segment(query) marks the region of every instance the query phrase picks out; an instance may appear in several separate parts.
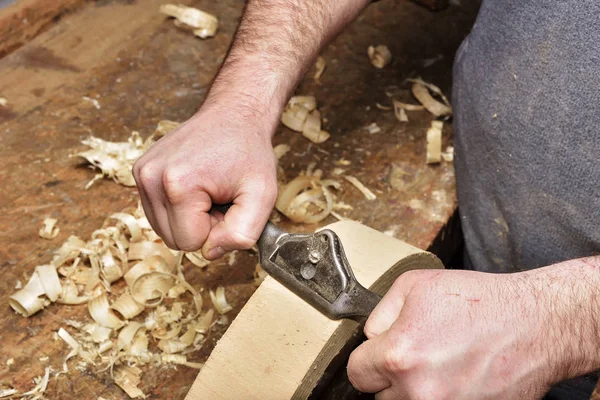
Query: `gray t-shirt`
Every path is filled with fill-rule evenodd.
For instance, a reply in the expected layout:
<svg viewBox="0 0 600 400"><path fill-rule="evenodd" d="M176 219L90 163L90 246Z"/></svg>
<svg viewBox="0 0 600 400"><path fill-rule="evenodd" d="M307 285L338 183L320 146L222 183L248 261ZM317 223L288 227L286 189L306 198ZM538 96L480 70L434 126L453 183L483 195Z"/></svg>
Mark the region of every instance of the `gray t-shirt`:
<svg viewBox="0 0 600 400"><path fill-rule="evenodd" d="M484 0L473 30L461 46L455 61L453 94L457 183L460 215L472 269L491 272L511 272L535 268L574 258L600 254L600 0Z"/></svg>
<svg viewBox="0 0 600 400"><path fill-rule="evenodd" d="M512 272L540 267L569 259L600 254L600 0L484 0L476 24L457 54L454 71L453 105L455 110L455 163L460 214L470 269L489 272ZM553 388L545 399L589 399L597 374L561 383Z"/></svg>

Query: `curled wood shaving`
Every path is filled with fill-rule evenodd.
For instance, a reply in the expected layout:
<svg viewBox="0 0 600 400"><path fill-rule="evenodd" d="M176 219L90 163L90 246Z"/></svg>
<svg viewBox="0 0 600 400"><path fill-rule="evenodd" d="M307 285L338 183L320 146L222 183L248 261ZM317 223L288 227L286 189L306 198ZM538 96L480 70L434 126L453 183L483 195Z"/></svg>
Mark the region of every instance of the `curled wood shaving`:
<svg viewBox="0 0 600 400"><path fill-rule="evenodd" d="M443 160L447 162L452 162L454 159L454 148L453 146L449 146L445 149L447 150L441 154Z"/></svg>
<svg viewBox="0 0 600 400"><path fill-rule="evenodd" d="M329 133L321 129L321 117L320 113L316 108L317 106L315 96L295 96L290 99L283 112L281 120L284 125L295 131L300 132L313 143L323 143L330 137Z"/></svg>
<svg viewBox="0 0 600 400"><path fill-rule="evenodd" d="M276 146L273 148L277 160L279 160L289 152L291 148L289 145L285 144L280 144Z"/></svg>
<svg viewBox="0 0 600 400"><path fill-rule="evenodd" d="M47 296L49 300L53 302L57 300L59 296L62 292L62 288L56 269L53 265L42 265L37 267L35 271L38 276L45 295Z"/></svg>
<svg viewBox="0 0 600 400"><path fill-rule="evenodd" d="M186 253L185 256L191 263L201 268L203 268L209 265L210 261L206 260L202 255L201 251L198 251L194 252Z"/></svg>
<svg viewBox="0 0 600 400"><path fill-rule="evenodd" d="M403 109L407 111L421 111L426 109L423 105L418 105L401 102L402 101L393 100L394 109Z"/></svg>
<svg viewBox="0 0 600 400"><path fill-rule="evenodd" d="M391 62L392 56L391 52L387 46L383 45L379 45L375 46L369 46L368 51L368 55L372 65L379 69L383 68Z"/></svg>
<svg viewBox="0 0 600 400"><path fill-rule="evenodd" d="M224 314L232 310L233 308L227 301L225 295L225 290L223 286L219 286L214 292L210 289L210 297L214 307L220 314Z"/></svg>
<svg viewBox="0 0 600 400"><path fill-rule="evenodd" d="M43 226L39 231L39 236L44 239L51 239L55 238L58 234L60 230L56 225L57 223L57 219L51 218L45 218L43 222Z"/></svg>
<svg viewBox="0 0 600 400"><path fill-rule="evenodd" d="M316 109L316 99L312 96L295 96L290 99L283 112L281 120L283 124L294 131L301 132L305 121L307 118L310 112Z"/></svg>
<svg viewBox="0 0 600 400"><path fill-rule="evenodd" d="M169 291L175 284L175 280L171 274L159 272L151 272L142 275L137 278L132 285L131 288L134 300L144 307L154 307L161 303ZM147 301L155 299L159 299L151 303Z"/></svg>
<svg viewBox="0 0 600 400"><path fill-rule="evenodd" d="M171 272L172 270L167 263L164 258L159 255L151 255L149 256L133 266L124 276L124 280L129 287L132 288L137 280L142 276L149 274L156 271L165 272Z"/></svg>
<svg viewBox="0 0 600 400"><path fill-rule="evenodd" d="M442 137L443 121L432 121L431 126L427 132L426 162L427 164L438 163L442 162L441 161Z"/></svg>
<svg viewBox="0 0 600 400"><path fill-rule="evenodd" d="M3 398L12 398L12 395L14 395L18 393L18 390L13 388L9 388L11 389L0 389L0 399Z"/></svg>
<svg viewBox="0 0 600 400"><path fill-rule="evenodd" d="M137 302L129 292L125 292L112 304L111 308L118 312L127 320L131 319L140 314L145 310L145 307Z"/></svg>
<svg viewBox="0 0 600 400"><path fill-rule="evenodd" d="M321 129L321 116L319 110L312 110L308 115L304 123L302 130L302 134L312 142L317 144L322 143L329 139L330 136L329 133Z"/></svg>
<svg viewBox="0 0 600 400"><path fill-rule="evenodd" d="M198 318L197 323L196 321L195 328L196 332L203 334L207 334L209 330L212 325L214 316L214 310L210 309L212 310L207 311L205 314Z"/></svg>
<svg viewBox="0 0 600 400"><path fill-rule="evenodd" d="M42 309L51 302L50 300L41 298L40 296L46 295L45 289L42 283L37 269L32 275L29 281L24 287L13 294L9 299L9 303L13 310L25 317L29 317ZM54 293L54 288L52 288L52 293Z"/></svg>
<svg viewBox="0 0 600 400"><path fill-rule="evenodd" d="M313 78L316 82L320 84L320 78L323 74L326 68L327 64L325 59L321 56L319 56L316 61L315 64L315 72Z"/></svg>
<svg viewBox="0 0 600 400"><path fill-rule="evenodd" d="M354 186L364 195L367 200L374 200L378 197L377 196L356 178L354 176L346 175L343 177Z"/></svg>
<svg viewBox="0 0 600 400"><path fill-rule="evenodd" d="M213 37L217 31L219 22L215 16L195 8L189 7L182 5L168 4L160 5L160 12L176 19L175 24L176 26L184 28L191 29L194 35L201 38L206 38Z"/></svg>
<svg viewBox="0 0 600 400"><path fill-rule="evenodd" d="M311 224L320 222L330 214L333 207L333 196L328 187L339 188L339 183L331 180L321 180L319 176L313 176L301 175L291 181L281 189L276 204L276 209L294 222L298 222ZM318 211L314 211L315 207Z"/></svg>
<svg viewBox="0 0 600 400"><path fill-rule="evenodd" d="M108 341L113 331L111 328L107 328L96 323L90 323L82 327L83 331L89 334L89 338L92 342L97 343L102 343Z"/></svg>
<svg viewBox="0 0 600 400"><path fill-rule="evenodd" d="M165 321L156 322L157 325L153 327L151 333L153 338L161 340L167 340L171 339L175 337L180 333L182 328L182 324L178 321L172 321L170 324Z"/></svg>
<svg viewBox="0 0 600 400"><path fill-rule="evenodd" d="M401 122L408 122L408 116L406 111L418 111L426 109L421 105L416 105L405 103L395 100L393 100L394 112L397 119Z"/></svg>
<svg viewBox="0 0 600 400"><path fill-rule="evenodd" d="M165 339L161 339L158 343L158 348L167 354L178 353L184 350L189 347L193 343L196 336L196 332L193 326L189 325L185 333L179 337L175 338Z"/></svg>
<svg viewBox="0 0 600 400"><path fill-rule="evenodd" d="M117 340L117 350L128 349L131 345L135 337L139 330L143 329L145 332L145 327L142 323L135 321L130 321L124 328L120 330Z"/></svg>
<svg viewBox="0 0 600 400"><path fill-rule="evenodd" d="M139 225L138 220L133 215L126 213L116 213L112 214L109 218L118 220L125 226L126 226L129 232L130 236L129 241L132 242L136 242L142 239L142 230Z"/></svg>
<svg viewBox="0 0 600 400"><path fill-rule="evenodd" d="M113 313L109 306L107 294L103 293L91 300L88 304L88 310L91 316L96 322L102 326L109 328L116 329L120 329L125 323Z"/></svg>
<svg viewBox="0 0 600 400"><path fill-rule="evenodd" d="M76 284L71 280L64 280L62 284L62 289L63 289L59 298L57 301L59 304L63 304L76 305L85 303L89 301L92 297L91 295L79 295L79 290Z"/></svg>
<svg viewBox="0 0 600 400"><path fill-rule="evenodd" d="M154 260L162 260L160 263L165 265L170 272L174 268L176 260L175 257L169 248L164 243L147 240L135 243L131 243L127 254L128 260L142 260L147 261L151 259ZM156 259L151 257L156 256Z"/></svg>
<svg viewBox="0 0 600 400"><path fill-rule="evenodd" d="M181 124L182 123L174 121L168 120L163 120L159 121L156 128L155 135L161 137L177 129Z"/></svg>
<svg viewBox="0 0 600 400"><path fill-rule="evenodd" d="M115 383L131 398L146 398L145 394L137 387L141 381L141 375L142 371L139 367L131 366L123 366L116 369L114 374L115 378Z"/></svg>
<svg viewBox="0 0 600 400"><path fill-rule="evenodd" d="M186 359L188 358L184 355L178 354L164 354L161 356L163 363L169 363L181 365L184 365L191 368L200 369L205 365L201 363L190 362Z"/></svg>
<svg viewBox="0 0 600 400"><path fill-rule="evenodd" d="M440 88L430 83L428 83L420 79L408 80L413 83L412 92L415 97L426 109L436 117L452 115L452 109L448 100L444 95ZM442 100L441 102L435 99L431 94L432 92Z"/></svg>

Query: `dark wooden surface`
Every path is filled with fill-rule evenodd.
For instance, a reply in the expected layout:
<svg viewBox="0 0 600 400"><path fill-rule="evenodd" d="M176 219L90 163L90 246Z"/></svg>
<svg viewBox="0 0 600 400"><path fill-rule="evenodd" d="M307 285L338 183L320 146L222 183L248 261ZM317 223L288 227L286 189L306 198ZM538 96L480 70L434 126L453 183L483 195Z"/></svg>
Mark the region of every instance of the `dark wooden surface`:
<svg viewBox="0 0 600 400"><path fill-rule="evenodd" d="M46 29L68 12L75 10L87 0L18 0L10 5L0 13L0 57L7 54L28 42L34 37Z"/></svg>
<svg viewBox="0 0 600 400"><path fill-rule="evenodd" d="M53 334L66 318L87 319L86 307L52 306L26 320L10 311L7 300L18 278L24 281L36 265L50 261L53 250L72 233L86 239L107 215L137 202L136 189L121 187L108 180L99 181L87 192L83 187L95 174L76 158L68 156L82 149L80 139L90 134L112 140L125 140L133 129L147 137L160 119L185 120L200 106L210 82L222 61L241 15L243 1L184 1L219 16L221 23L217 37L204 41L178 29L156 11L163 0L114 1L104 0L85 4L81 9L66 16L30 42L0 60L0 96L8 98L9 106L0 110L0 263L3 277L0 283L0 382L24 390L31 388L31 378L42 374L48 364L58 371L68 350L62 341L52 341ZM397 123L392 112L379 110L375 104L392 105L384 91L396 92L398 99L411 100L404 79L420 75L449 92L453 54L472 24L476 9L475 0L463 0L460 5L434 13L412 3L387 1L374 4L323 53L328 65L319 85L313 83L311 70L297 92L316 95L331 140L321 145L310 145L300 134L281 128L273 142L291 144L292 150L281 162L289 180L314 160L328 178L341 157L353 163L343 167L347 173L357 177L379 196L376 201L367 202L355 188L343 181L339 199L355 208L340 213L422 248L428 249L455 209L454 172L451 164L425 166L425 132L433 117L427 113L409 113L409 124ZM210 288L223 283L227 288L227 297L236 309L228 315L233 318L254 290L252 275L257 258L251 253L240 253L233 267L221 259L205 270L189 266L185 274L194 286ZM50 399L120 399L127 398L106 374L89 370L52 378L47 393ZM192 369L144 367L142 389L153 399L183 399L197 372ZM383 70L372 68L365 51L371 44L387 44L394 55L392 64ZM45 216L58 218L61 233L53 242L39 239L37 232ZM406 171L402 189L390 186L392 164ZM203 350L189 358L203 362L224 328L218 329ZM363 128L375 121L383 131L372 135ZM98 99L101 110L82 100L83 95ZM283 225L293 231L313 231L316 227ZM451 125L444 129L445 145L451 141ZM442 59L426 68L426 60L437 59ZM15 361L10 367L5 364L10 357Z"/></svg>

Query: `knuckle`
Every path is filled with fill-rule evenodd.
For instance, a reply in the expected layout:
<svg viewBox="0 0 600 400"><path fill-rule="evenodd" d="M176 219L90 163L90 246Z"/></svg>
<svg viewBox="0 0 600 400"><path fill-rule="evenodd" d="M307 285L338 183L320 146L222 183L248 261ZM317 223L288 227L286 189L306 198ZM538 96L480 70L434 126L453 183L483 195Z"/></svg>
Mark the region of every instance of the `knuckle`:
<svg viewBox="0 0 600 400"><path fill-rule="evenodd" d="M360 378L360 371L356 357L355 353L352 353L349 359L347 369L347 375L350 382L355 389L359 391L364 391L364 386L363 388L362 382Z"/></svg>
<svg viewBox="0 0 600 400"><path fill-rule="evenodd" d="M185 188L182 181L183 177L181 173L177 169L171 168L166 168L162 175L162 184L166 195L168 200L172 203L178 203L181 199L185 197Z"/></svg>
<svg viewBox="0 0 600 400"><path fill-rule="evenodd" d="M394 375L408 370L415 365L415 358L414 354L411 350L412 347L409 339L405 336L401 338L397 336L394 340L390 340L388 346L383 352L382 359L383 368Z"/></svg>
<svg viewBox="0 0 600 400"><path fill-rule="evenodd" d="M375 328L374 324L376 323L371 319L368 319L364 327L364 333L367 338L372 338L378 335L379 333Z"/></svg>
<svg viewBox="0 0 600 400"><path fill-rule="evenodd" d="M134 177L138 183L147 186L151 184L155 181L156 169L149 163L144 163L139 160L134 164L133 173Z"/></svg>
<svg viewBox="0 0 600 400"><path fill-rule="evenodd" d="M392 347L383 353L382 358L383 368L387 371L393 374L401 372L406 369L405 360L403 356L396 348Z"/></svg>

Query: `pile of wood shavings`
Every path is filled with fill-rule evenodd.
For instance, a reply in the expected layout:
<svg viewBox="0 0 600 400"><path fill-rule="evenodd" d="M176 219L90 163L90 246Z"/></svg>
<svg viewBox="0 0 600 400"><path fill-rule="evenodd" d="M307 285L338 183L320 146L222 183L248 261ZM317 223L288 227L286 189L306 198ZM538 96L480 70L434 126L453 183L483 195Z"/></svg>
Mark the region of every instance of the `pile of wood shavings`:
<svg viewBox="0 0 600 400"><path fill-rule="evenodd" d="M89 189L95 181L104 177L112 179L116 182L125 186L135 186L135 181L132 172L133 163L143 154L161 137L177 128L180 124L177 122L166 120L159 122L154 133L145 140L143 140L138 131L133 131L127 142L110 142L97 137L91 136L81 142L91 148L75 155L85 159L94 167L101 171L84 188Z"/></svg>
<svg viewBox="0 0 600 400"><path fill-rule="evenodd" d="M79 357L77 368L93 365L98 371L109 370L116 383L132 397L143 397L143 393L132 384L138 366L146 365L177 364L200 369L201 364L188 361L187 355L201 349L214 323L214 310L202 311L202 299L198 291L186 281L182 263L184 253L170 250L151 228L140 206L110 215L100 229L95 230L87 242L75 236L69 237L57 251L50 264L38 266L25 286L10 297L10 305L19 314L28 317L53 303L76 305L87 303L91 319L88 323L66 321L71 333L62 327L57 334L71 349L64 361L63 372L69 372L69 359ZM223 314L232 309L225 298L224 288L218 287L213 300L215 309ZM157 350L149 349L149 337L157 341ZM188 258L201 259L198 253L187 253ZM114 283L125 281L125 287ZM192 296L183 296L188 291Z"/></svg>
<svg viewBox="0 0 600 400"><path fill-rule="evenodd" d="M317 144L322 143L329 139L330 135L329 133L321 129L322 122L320 113L317 107L316 98L313 96L295 96L290 99L283 112L281 119L282 123L287 127L297 132L301 132L304 136L312 142Z"/></svg>
<svg viewBox="0 0 600 400"><path fill-rule="evenodd" d="M331 189L340 190L340 183L334 180L329 179L321 180L323 172L319 169L315 169L316 163L312 162L308 167L306 171L302 172L299 176L280 188L278 198L276 204L276 209L294 222L311 224L320 222L332 214L335 203L335 197Z"/></svg>

